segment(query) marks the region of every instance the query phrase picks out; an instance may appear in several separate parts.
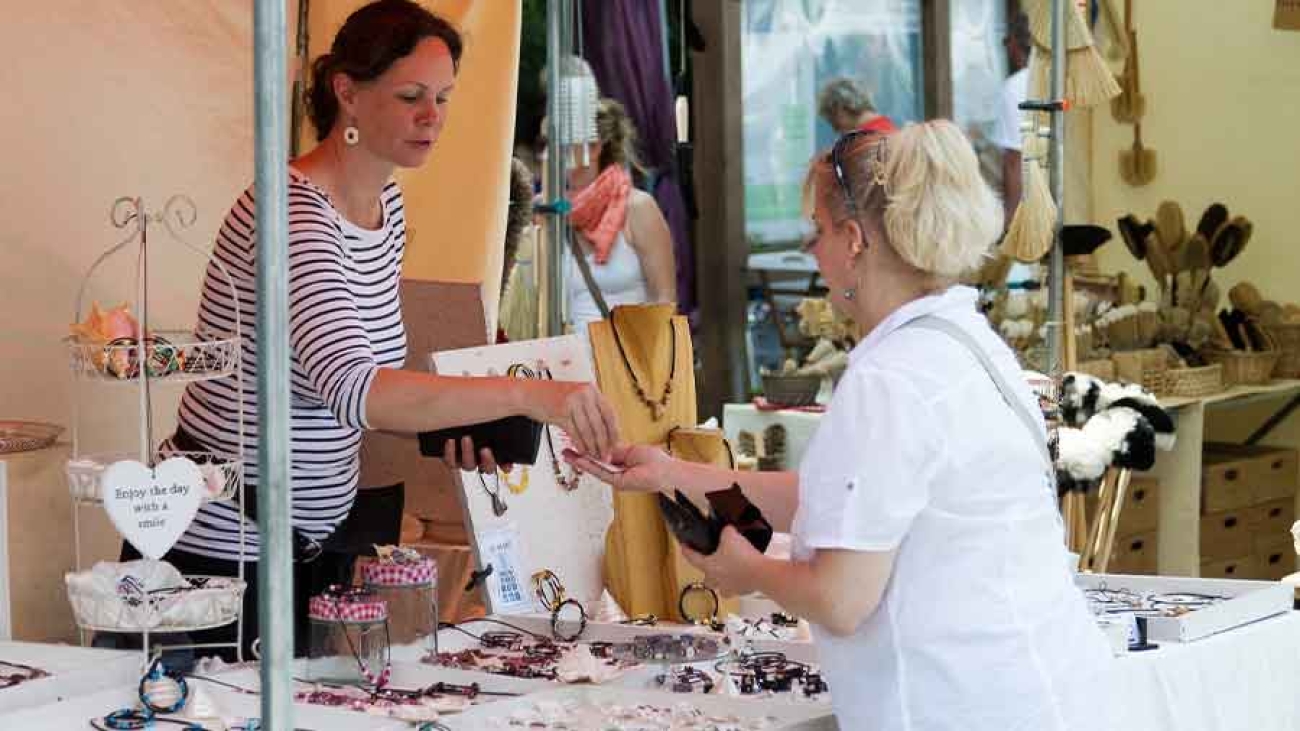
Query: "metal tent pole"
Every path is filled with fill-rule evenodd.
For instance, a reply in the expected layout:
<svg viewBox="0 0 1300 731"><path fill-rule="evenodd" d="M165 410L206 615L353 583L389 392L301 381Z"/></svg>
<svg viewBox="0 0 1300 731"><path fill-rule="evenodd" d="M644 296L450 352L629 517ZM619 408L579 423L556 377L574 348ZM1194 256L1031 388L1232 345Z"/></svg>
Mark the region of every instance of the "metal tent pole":
<svg viewBox="0 0 1300 731"><path fill-rule="evenodd" d="M563 254L569 235L566 205L559 205L565 198L566 188L564 151L561 145L563 125L569 121L561 111L560 96L561 62L567 54L568 45L563 42L568 35L565 21L570 0L547 0L547 133L546 184L550 214L547 220L548 242L544 271L544 281L540 283L539 290L545 292L545 321L540 334L544 336L559 336L563 329L563 305L564 301Z"/></svg>
<svg viewBox="0 0 1300 731"><path fill-rule="evenodd" d="M1063 302L1065 270L1064 253L1060 235L1064 219L1064 147L1065 125L1064 112L1060 104L1054 104L1050 113L1049 181L1051 194L1057 205L1057 218L1050 255L1048 316L1049 330L1047 372L1054 377L1063 371L1064 338L1074 336L1063 329L1065 307L1070 305ZM1075 0L1052 0L1052 73L1050 87L1051 102L1060 102L1065 92L1066 56L1065 21L1066 3Z"/></svg>
<svg viewBox="0 0 1300 731"><path fill-rule="evenodd" d="M258 608L261 639L262 729L293 729L292 697L293 617L289 459L289 404L287 164L288 155L286 6L282 0L257 0L254 7L255 101L255 183L257 264L258 430L259 477L257 494L260 547L258 579Z"/></svg>

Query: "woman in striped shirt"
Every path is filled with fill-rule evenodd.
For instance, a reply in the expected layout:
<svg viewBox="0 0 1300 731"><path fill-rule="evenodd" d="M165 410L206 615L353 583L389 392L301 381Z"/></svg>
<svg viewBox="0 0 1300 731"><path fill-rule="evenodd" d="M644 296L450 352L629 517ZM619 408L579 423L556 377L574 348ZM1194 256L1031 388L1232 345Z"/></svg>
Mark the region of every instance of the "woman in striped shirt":
<svg viewBox="0 0 1300 731"><path fill-rule="evenodd" d="M612 410L591 384L504 378L460 378L399 370L407 354L398 290L406 233L402 194L392 177L395 168L419 168L426 160L442 129L460 58L461 38L451 25L410 0L379 0L352 13L338 33L329 52L314 62L309 107L320 144L291 163L288 197L292 520L298 549L328 538L348 514L357 494L360 437L363 429L415 433L520 414L561 427L589 454L606 454L618 436ZM197 325L208 332L233 333L237 314L243 333L242 369L245 383L255 383L258 359L254 201L251 188L237 200L220 229L203 288ZM255 444L260 423L256 391L244 389L242 404L230 380L194 382L183 395L173 447L231 454L238 450L241 413L245 444ZM184 573L235 575L238 559L257 561L258 530L231 502L206 503L187 532L165 558ZM317 587L308 562L295 566L295 598L301 651L307 599ZM245 646L257 635L255 562L248 563L249 587L245 602ZM462 469L496 469L492 455L467 443L462 450ZM244 450L245 483L251 496L259 481L256 449ZM193 635L195 642L232 641L233 627ZM235 299L217 266L218 262L234 279ZM244 522L248 533L241 553L238 527ZM448 443L445 459L455 462L454 445Z"/></svg>

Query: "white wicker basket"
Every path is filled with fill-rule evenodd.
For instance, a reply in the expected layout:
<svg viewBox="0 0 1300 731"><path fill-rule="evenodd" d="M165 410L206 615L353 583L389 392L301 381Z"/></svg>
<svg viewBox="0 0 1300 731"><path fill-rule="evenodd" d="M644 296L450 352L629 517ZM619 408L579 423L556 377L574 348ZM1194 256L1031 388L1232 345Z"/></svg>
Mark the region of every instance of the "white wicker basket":
<svg viewBox="0 0 1300 731"><path fill-rule="evenodd" d="M110 595L87 590L82 579L90 572L65 575L68 597L78 626L85 630L113 632L190 632L229 625L238 619L247 582L231 577L190 576L185 578L192 583L201 583L202 587L149 595L148 601L132 603L115 593Z"/></svg>
<svg viewBox="0 0 1300 731"><path fill-rule="evenodd" d="M205 501L233 499L242 485L243 474L241 462L228 457L194 452L168 452L165 457L186 457L196 462L205 478L206 489L201 497ZM116 461L138 459L138 454L121 452L89 455L68 461L65 465L65 472L73 500L85 502L102 502L102 492L100 480L105 469Z"/></svg>
<svg viewBox="0 0 1300 731"><path fill-rule="evenodd" d="M167 330L154 332L143 349L133 340L109 343L86 343L71 337L65 339L70 355L73 370L89 378L115 382L132 383L138 376L141 351L146 355L150 380L181 381L207 380L232 375L239 364L239 338L201 339L189 332Z"/></svg>

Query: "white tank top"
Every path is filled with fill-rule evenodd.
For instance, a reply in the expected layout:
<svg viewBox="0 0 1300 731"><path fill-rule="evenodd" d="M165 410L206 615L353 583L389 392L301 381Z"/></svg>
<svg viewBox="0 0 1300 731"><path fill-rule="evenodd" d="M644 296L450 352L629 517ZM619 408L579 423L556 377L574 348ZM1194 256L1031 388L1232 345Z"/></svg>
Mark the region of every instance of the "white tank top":
<svg viewBox="0 0 1300 731"><path fill-rule="evenodd" d="M611 308L621 305L646 303L649 299L648 286L638 255L627 240L624 233L619 231L605 264L597 264L593 253L587 253L586 258L595 281L607 305ZM565 247L565 284L568 319L575 333L586 334L588 323L603 319L598 305L588 289L570 247Z"/></svg>

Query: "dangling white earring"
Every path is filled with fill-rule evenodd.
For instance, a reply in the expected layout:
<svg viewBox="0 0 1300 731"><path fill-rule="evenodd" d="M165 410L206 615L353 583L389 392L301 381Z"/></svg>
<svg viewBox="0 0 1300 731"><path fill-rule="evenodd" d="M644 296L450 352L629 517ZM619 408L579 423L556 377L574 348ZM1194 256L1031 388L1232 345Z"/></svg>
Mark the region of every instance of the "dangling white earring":
<svg viewBox="0 0 1300 731"><path fill-rule="evenodd" d="M856 288L846 288L842 293L843 298L848 301L854 300L856 296Z"/></svg>
<svg viewBox="0 0 1300 731"><path fill-rule="evenodd" d="M349 126L345 127L343 136L345 143L351 146L359 143L360 136L358 128L350 124Z"/></svg>

